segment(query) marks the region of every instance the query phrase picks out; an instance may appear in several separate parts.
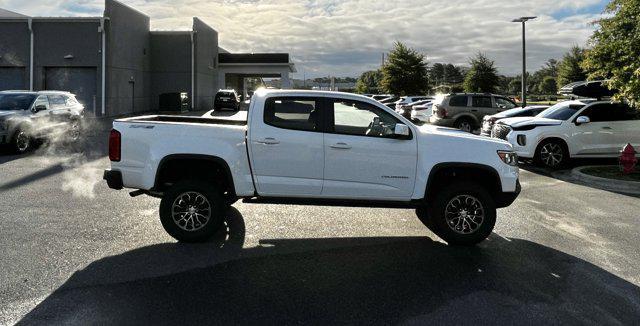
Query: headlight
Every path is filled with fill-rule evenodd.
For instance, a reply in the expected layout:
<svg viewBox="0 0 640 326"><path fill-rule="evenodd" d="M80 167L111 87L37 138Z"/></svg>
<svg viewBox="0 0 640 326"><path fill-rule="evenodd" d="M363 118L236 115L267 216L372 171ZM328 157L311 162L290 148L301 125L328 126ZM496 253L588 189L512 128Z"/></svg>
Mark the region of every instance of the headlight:
<svg viewBox="0 0 640 326"><path fill-rule="evenodd" d="M518 162L518 157L516 153L512 151L498 151L497 153L501 160L505 163L512 166L517 166Z"/></svg>

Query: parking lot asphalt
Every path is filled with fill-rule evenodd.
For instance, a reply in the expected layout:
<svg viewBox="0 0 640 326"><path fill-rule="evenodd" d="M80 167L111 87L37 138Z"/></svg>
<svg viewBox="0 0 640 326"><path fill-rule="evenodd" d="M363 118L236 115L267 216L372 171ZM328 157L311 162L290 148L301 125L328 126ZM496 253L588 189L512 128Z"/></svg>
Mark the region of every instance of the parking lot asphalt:
<svg viewBox="0 0 640 326"><path fill-rule="evenodd" d="M377 324L400 323L413 324L552 323L637 324L640 318L640 199L567 182L538 172L521 171L522 193L512 206L499 210L495 232L488 240L473 248L448 247L417 220L413 210L398 209L242 204L237 202L227 213L227 229L205 244L178 244L164 232L158 218L159 200L145 196L131 198L126 191L111 191L101 179L102 170L110 165L105 155L106 138L98 132L88 146L72 149L44 147L26 156L0 155L0 313L0 324L228 324L321 324L334 323Z"/></svg>

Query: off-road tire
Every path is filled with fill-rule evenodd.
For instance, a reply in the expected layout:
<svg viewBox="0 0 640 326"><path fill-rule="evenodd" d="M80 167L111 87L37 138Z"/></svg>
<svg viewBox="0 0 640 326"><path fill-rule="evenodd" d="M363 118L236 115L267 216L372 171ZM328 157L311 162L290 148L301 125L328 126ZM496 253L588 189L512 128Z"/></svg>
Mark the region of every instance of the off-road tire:
<svg viewBox="0 0 640 326"><path fill-rule="evenodd" d="M160 219L164 229L167 233L180 242L202 242L207 240L217 233L224 226L224 215L228 207L228 204L220 192L211 184L196 180L185 180L177 183L164 192L160 205ZM178 198L188 193L196 193L202 195L209 202L210 214L209 219L200 228L191 231L184 228L174 219L173 208ZM192 222L192 226L196 222Z"/></svg>
<svg viewBox="0 0 640 326"><path fill-rule="evenodd" d="M469 182L456 182L438 191L433 200L428 207L427 212L429 219L428 226L431 231L450 245L463 245L465 246L474 245L486 239L491 233L495 225L496 217L496 210L494 201L489 193L486 189L475 183ZM448 224L446 217L447 206L460 196L468 196L478 201L481 205L483 216L482 222L477 227L474 231L467 234L463 234L454 230L455 226Z"/></svg>

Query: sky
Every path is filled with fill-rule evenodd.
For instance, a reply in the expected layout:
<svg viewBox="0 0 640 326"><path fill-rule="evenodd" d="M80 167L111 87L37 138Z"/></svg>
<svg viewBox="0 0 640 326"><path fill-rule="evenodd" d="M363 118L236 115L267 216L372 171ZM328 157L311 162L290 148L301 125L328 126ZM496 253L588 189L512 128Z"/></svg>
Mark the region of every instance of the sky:
<svg viewBox="0 0 640 326"><path fill-rule="evenodd" d="M469 57L480 51L495 61L500 74L517 75L521 70L521 26L510 21L521 16L539 16L536 20L527 23L527 57L528 71L535 71L550 58L559 59L573 45L585 46L594 28L592 22L598 18L606 5L607 0L531 0L525 1L503 0L228 0L128 0L124 3L150 16L152 29L169 30L186 30L190 28L191 17L197 16L218 31L220 46L232 52L290 52L298 71L293 78L329 76L357 76L364 71L379 68L382 54L391 50L395 41L400 41L424 54L429 63L444 62L467 66ZM0 0L0 7L31 16L101 16L105 4L100 0Z"/></svg>

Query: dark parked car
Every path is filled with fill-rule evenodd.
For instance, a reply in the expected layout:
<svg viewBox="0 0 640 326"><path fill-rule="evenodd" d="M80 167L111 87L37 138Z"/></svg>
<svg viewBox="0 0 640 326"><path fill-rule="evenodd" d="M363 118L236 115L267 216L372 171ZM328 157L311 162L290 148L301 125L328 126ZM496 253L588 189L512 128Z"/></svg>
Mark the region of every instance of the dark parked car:
<svg viewBox="0 0 640 326"><path fill-rule="evenodd" d="M515 108L492 115L484 116L482 126L481 135L486 136L491 136L491 132L494 125L497 121L505 118L518 117L533 117L550 107L546 105L536 105L534 106L528 106L524 108Z"/></svg>
<svg viewBox="0 0 640 326"><path fill-rule="evenodd" d="M239 96L233 88L228 90L219 90L215 96L214 105L214 111L225 109L230 109L234 111L238 111L240 109L241 101Z"/></svg>
<svg viewBox="0 0 640 326"><path fill-rule="evenodd" d="M84 106L78 102L74 94L68 92L56 91L0 91L0 144L9 144L17 153L24 153L32 148L34 139L50 139L70 141L76 141L80 138L81 122L84 112Z"/></svg>

